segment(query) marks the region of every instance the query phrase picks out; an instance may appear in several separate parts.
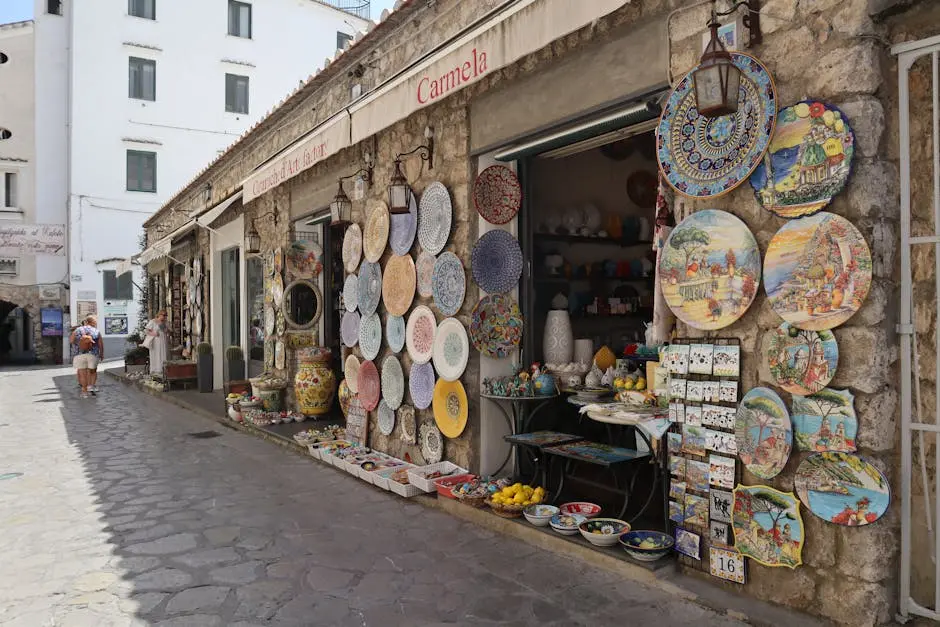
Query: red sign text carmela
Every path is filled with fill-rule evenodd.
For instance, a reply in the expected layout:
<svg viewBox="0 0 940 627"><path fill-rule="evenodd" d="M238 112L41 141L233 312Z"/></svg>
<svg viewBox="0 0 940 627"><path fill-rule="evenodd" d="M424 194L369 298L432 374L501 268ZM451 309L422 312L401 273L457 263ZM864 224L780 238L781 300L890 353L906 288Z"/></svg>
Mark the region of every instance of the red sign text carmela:
<svg viewBox="0 0 940 627"><path fill-rule="evenodd" d="M256 180L252 184L252 198L260 195L309 168L329 154L327 140L310 146L306 146L300 151L295 150L284 158L270 174Z"/></svg>
<svg viewBox="0 0 940 627"><path fill-rule="evenodd" d="M480 52L474 47L470 59L464 61L462 65L458 65L453 69L437 77L423 76L418 84L417 99L419 103L424 104L440 98L457 89L463 84L474 80L486 72L487 68L487 52Z"/></svg>

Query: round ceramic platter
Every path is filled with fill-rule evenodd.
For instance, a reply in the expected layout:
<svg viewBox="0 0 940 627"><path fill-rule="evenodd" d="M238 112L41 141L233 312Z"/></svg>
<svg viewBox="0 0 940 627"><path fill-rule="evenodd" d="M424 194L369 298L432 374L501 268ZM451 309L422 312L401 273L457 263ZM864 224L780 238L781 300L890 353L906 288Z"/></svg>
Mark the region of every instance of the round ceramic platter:
<svg viewBox="0 0 940 627"><path fill-rule="evenodd" d="M682 221L670 234L659 256L659 273L663 295L670 308L679 319L696 329L713 330L728 326L743 316L755 298L761 276L760 251L756 240L743 221L728 212L706 209L694 213Z"/></svg>
<svg viewBox="0 0 940 627"><path fill-rule="evenodd" d="M470 337L475 348L485 355L492 358L504 358L510 355L521 342L523 327L523 318L517 303L512 297L501 294L491 294L481 299L474 308L471 316Z"/></svg>
<svg viewBox="0 0 940 627"><path fill-rule="evenodd" d="M202 305L203 295L203 291L197 284L196 293L195 291L196 297L196 303L197 307L201 307Z"/></svg>
<svg viewBox="0 0 940 627"><path fill-rule="evenodd" d="M193 321L193 330L196 335L201 335L202 331L202 316L196 311Z"/></svg>
<svg viewBox="0 0 940 627"><path fill-rule="evenodd" d="M751 473L762 479L771 479L781 472L788 461L792 447L793 438L792 427L789 413L781 398L771 388L757 387L748 391L739 404L735 421L735 439L739 457ZM704 444L705 435L703 428L702 439Z"/></svg>
<svg viewBox="0 0 940 627"><path fill-rule="evenodd" d="M696 67L680 80L669 97L660 118L657 134L657 156L660 170L669 184L677 191L689 197L700 198L716 197L731 191L745 181L763 158L774 132L777 114L776 90L770 72L756 58L732 51L733 62L741 71L739 106L737 112L731 115L709 118L700 115L696 109L693 77Z"/></svg>
<svg viewBox="0 0 940 627"><path fill-rule="evenodd" d="M359 224L353 223L348 228L345 233L343 242L342 255L344 266L347 272L351 273L356 271L361 260L362 254L362 232Z"/></svg>
<svg viewBox="0 0 940 627"><path fill-rule="evenodd" d="M820 213L786 222L774 236L768 246L764 261L764 284L771 306L786 322L801 329L818 331L831 329L843 324L852 317L866 299L872 283L872 257L867 243L857 228L843 217L827 212Z"/></svg>
<svg viewBox="0 0 940 627"><path fill-rule="evenodd" d="M817 393L828 385L835 373L838 364L839 352L835 337L831 331L804 331L784 322L769 337L765 351L770 373L775 385L794 395L803 396Z"/></svg>
<svg viewBox="0 0 940 627"><path fill-rule="evenodd" d="M422 251L417 258L416 267L416 272L417 290L420 296L427 298L433 296L433 275L436 263L436 257L426 251Z"/></svg>
<svg viewBox="0 0 940 627"><path fill-rule="evenodd" d="M439 253L445 246L449 238L452 224L452 207L450 195L446 187L441 182L432 182L424 191L421 197L418 216L418 238L423 250L435 255Z"/></svg>
<svg viewBox="0 0 940 627"><path fill-rule="evenodd" d="M417 230L418 214L416 197L410 192L409 209L409 213L405 214L394 214L390 215L391 225L390 229L389 242L391 249L398 255L407 255L411 249L413 245Z"/></svg>
<svg viewBox="0 0 940 627"><path fill-rule="evenodd" d="M432 279L432 292L435 303L441 313L446 316L453 316L458 312L463 304L466 291L466 276L464 268L458 257L450 251L441 253L435 263Z"/></svg>
<svg viewBox="0 0 940 627"><path fill-rule="evenodd" d="M343 291L343 298L344 306L347 312L352 312L356 310L358 306L358 276L355 274L348 274L344 282Z"/></svg>
<svg viewBox="0 0 940 627"><path fill-rule="evenodd" d="M414 363L411 367L409 375L409 389L413 404L418 409L426 409L432 404L435 382L434 367L429 363Z"/></svg>
<svg viewBox="0 0 940 627"><path fill-rule="evenodd" d="M483 170L474 181L473 192L473 202L478 213L488 222L499 225L507 223L517 215L522 201L522 191L517 177L511 169L503 165L493 165Z"/></svg>
<svg viewBox="0 0 940 627"><path fill-rule="evenodd" d="M359 327L359 346L363 356L365 359L372 360L377 357L381 349L382 331L382 323L380 317L376 312L362 318Z"/></svg>
<svg viewBox="0 0 940 627"><path fill-rule="evenodd" d="M358 343L359 339L360 315L356 312L344 312L341 322L341 337L344 345L348 347L353 347Z"/></svg>
<svg viewBox="0 0 940 627"><path fill-rule="evenodd" d="M285 346L283 340L277 340L275 343L275 368L279 369L284 369L286 356L285 351Z"/></svg>
<svg viewBox="0 0 940 627"><path fill-rule="evenodd" d="M416 433L417 429L415 415L415 411L413 407L409 405L402 405L398 411L398 421L400 425L400 438L404 443L412 444L416 444Z"/></svg>
<svg viewBox="0 0 940 627"><path fill-rule="evenodd" d="M272 370L274 367L274 342L269 341L265 343L264 362L264 366L266 370Z"/></svg>
<svg viewBox="0 0 940 627"><path fill-rule="evenodd" d="M374 363L370 360L366 360L361 363L358 373L358 389L357 394L362 407L367 411L374 411L378 405L381 397L381 385L378 371Z"/></svg>
<svg viewBox="0 0 940 627"><path fill-rule="evenodd" d="M411 255L393 255L386 263L382 287L382 297L387 313L398 316L404 316L408 311L414 298L416 283L415 265Z"/></svg>
<svg viewBox="0 0 940 627"><path fill-rule="evenodd" d="M487 232L479 239L472 250L471 259L472 271L474 279L481 289L490 294L504 293L514 288L521 277L523 265L523 256L517 240L508 232L497 229Z"/></svg>
<svg viewBox="0 0 940 627"><path fill-rule="evenodd" d="M434 340L437 324L433 313L427 306L419 305L413 310L408 319L406 329L406 344L409 356L416 363L422 364L430 361L433 355Z"/></svg>
<svg viewBox="0 0 940 627"><path fill-rule="evenodd" d="M273 301L277 307L280 307L283 299L284 287L283 280L280 274L276 274L272 282L272 295Z"/></svg>
<svg viewBox="0 0 940 627"><path fill-rule="evenodd" d="M794 480L795 491L802 504L816 516L828 522L846 526L863 526L874 522L884 515L890 504L890 486L883 473L870 463L857 455L835 452L825 452L811 455L803 460L797 470Z"/></svg>
<svg viewBox="0 0 940 627"><path fill-rule="evenodd" d="M265 269L268 276L273 276L274 270L274 250L269 250L265 258Z"/></svg>
<svg viewBox="0 0 940 627"><path fill-rule="evenodd" d="M366 261L362 264L359 275L358 284L358 306L361 313L365 316L376 312L382 295L382 271L379 264Z"/></svg>
<svg viewBox="0 0 940 627"><path fill-rule="evenodd" d="M358 376L360 368L360 361L356 356L351 354L346 359L344 363L344 374L345 380L350 391L355 395L358 391Z"/></svg>
<svg viewBox="0 0 940 627"><path fill-rule="evenodd" d="M340 382L338 386L337 396L338 398L340 407L344 417L348 415L349 406L354 393L352 391L346 378L344 372L344 377Z"/></svg>
<svg viewBox="0 0 940 627"><path fill-rule="evenodd" d="M834 196L844 189L851 172L855 145L855 137L846 117L839 109L819 101L804 101L779 111L775 131L770 143L767 156L756 168L750 178L750 182L760 203L767 209L784 218L791 218L814 214L826 206Z"/></svg>
<svg viewBox="0 0 940 627"><path fill-rule="evenodd" d="M436 424L444 436L451 439L461 436L466 426L468 415L468 403L465 389L459 381L445 381L441 379L435 384L433 403L433 412Z"/></svg>
<svg viewBox="0 0 940 627"><path fill-rule="evenodd" d="M387 206L383 201L376 201L373 205L366 220L363 235L363 249L365 257L368 261L375 263L382 257L388 241L390 226L390 218Z"/></svg>
<svg viewBox="0 0 940 627"><path fill-rule="evenodd" d="M294 278L312 278L318 276L322 270L322 262L323 250L319 243L311 240L297 240L292 242L286 256L286 263L288 274Z"/></svg>
<svg viewBox="0 0 940 627"><path fill-rule="evenodd" d="M382 393L384 400L391 409L398 409L402 402L404 397L404 374L400 363L395 356L389 355L383 360L382 365L381 377L382 385Z"/></svg>
<svg viewBox="0 0 940 627"><path fill-rule="evenodd" d="M424 423L420 428L421 449L422 455L428 464L434 464L440 462L443 456L443 439L440 431L434 424Z"/></svg>
<svg viewBox="0 0 940 627"><path fill-rule="evenodd" d="M436 331L433 354L433 364L440 378L447 381L455 381L461 377L467 365L469 356L469 342L466 330L459 320L452 318L447 318L441 322Z"/></svg>
<svg viewBox="0 0 940 627"><path fill-rule="evenodd" d="M280 275L283 270L283 254L282 249L279 247L274 250L274 266L276 275Z"/></svg>
<svg viewBox="0 0 940 627"><path fill-rule="evenodd" d="M379 430L382 435L389 436L393 432L395 424L395 411L386 402L384 399L379 403L378 410L377 424Z"/></svg>
<svg viewBox="0 0 940 627"><path fill-rule="evenodd" d="M276 312L276 322L275 331L276 335L281 336L286 332L286 320L284 316L281 312Z"/></svg>
<svg viewBox="0 0 940 627"><path fill-rule="evenodd" d="M388 315L386 319L385 335L388 346L392 352L397 353L401 352L405 344L406 326L405 319L401 316Z"/></svg>
<svg viewBox="0 0 940 627"><path fill-rule="evenodd" d="M270 304L266 304L264 307L265 324L264 329L267 336L273 335L275 328L276 319L274 309Z"/></svg>

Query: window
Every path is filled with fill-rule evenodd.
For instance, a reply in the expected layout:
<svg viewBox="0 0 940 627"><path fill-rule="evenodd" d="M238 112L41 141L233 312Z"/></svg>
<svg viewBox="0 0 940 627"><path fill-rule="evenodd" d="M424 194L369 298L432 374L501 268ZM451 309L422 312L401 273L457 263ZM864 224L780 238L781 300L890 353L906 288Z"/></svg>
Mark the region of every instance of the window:
<svg viewBox="0 0 940 627"><path fill-rule="evenodd" d="M336 36L336 49L340 50L344 50L347 42L351 42L353 38L352 36L342 32L337 31Z"/></svg>
<svg viewBox="0 0 940 627"><path fill-rule="evenodd" d="M115 270L105 270L103 273L103 288L104 300L133 300L133 286L132 281L133 275L130 271L117 277Z"/></svg>
<svg viewBox="0 0 940 627"><path fill-rule="evenodd" d="M140 151L127 150L127 191L156 192L156 153Z"/></svg>
<svg viewBox="0 0 940 627"><path fill-rule="evenodd" d="M155 60L133 57L129 57L129 97L131 98L151 101L155 101Z"/></svg>
<svg viewBox="0 0 940 627"><path fill-rule="evenodd" d="M128 0L128 13L129 15L152 20L155 20L155 4L156 0Z"/></svg>
<svg viewBox="0 0 940 627"><path fill-rule="evenodd" d="M17 173L4 173L4 208L17 208Z"/></svg>
<svg viewBox="0 0 940 627"><path fill-rule="evenodd" d="M47 13L52 14L58 15L62 16L62 0L47 0Z"/></svg>
<svg viewBox="0 0 940 627"><path fill-rule="evenodd" d="M230 74L226 74L225 97L225 111L230 112L244 114L248 114L249 110L249 77Z"/></svg>
<svg viewBox="0 0 940 627"><path fill-rule="evenodd" d="M233 36L250 39L252 36L251 31L252 5L234 0L229 0L228 27L228 34Z"/></svg>

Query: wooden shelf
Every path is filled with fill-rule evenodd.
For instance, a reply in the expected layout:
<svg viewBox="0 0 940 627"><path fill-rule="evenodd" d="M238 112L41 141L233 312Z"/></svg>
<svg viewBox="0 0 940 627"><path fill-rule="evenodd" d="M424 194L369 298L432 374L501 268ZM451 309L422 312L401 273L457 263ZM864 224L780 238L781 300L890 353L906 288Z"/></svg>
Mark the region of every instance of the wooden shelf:
<svg viewBox="0 0 940 627"><path fill-rule="evenodd" d="M639 307L637 311L625 314L580 314L571 316L571 320L584 320L599 319L603 320L616 319L634 319L638 317L642 317L651 316L653 312L653 307Z"/></svg>
<svg viewBox="0 0 940 627"><path fill-rule="evenodd" d="M642 245L649 246L653 244L652 240L639 240L632 242L606 237L597 237L577 235L542 233L536 232L534 236L536 240L565 242L572 243L588 243L619 246L624 247L633 247Z"/></svg>

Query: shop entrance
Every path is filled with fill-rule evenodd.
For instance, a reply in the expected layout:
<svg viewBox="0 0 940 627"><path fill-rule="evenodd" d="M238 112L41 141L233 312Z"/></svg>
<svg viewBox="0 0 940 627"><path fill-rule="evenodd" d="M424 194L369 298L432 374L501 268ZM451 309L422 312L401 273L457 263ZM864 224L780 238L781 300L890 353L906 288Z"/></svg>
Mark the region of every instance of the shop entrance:
<svg viewBox="0 0 940 627"><path fill-rule="evenodd" d="M0 300L0 365L33 362L32 339L32 325L29 312L15 303Z"/></svg>

